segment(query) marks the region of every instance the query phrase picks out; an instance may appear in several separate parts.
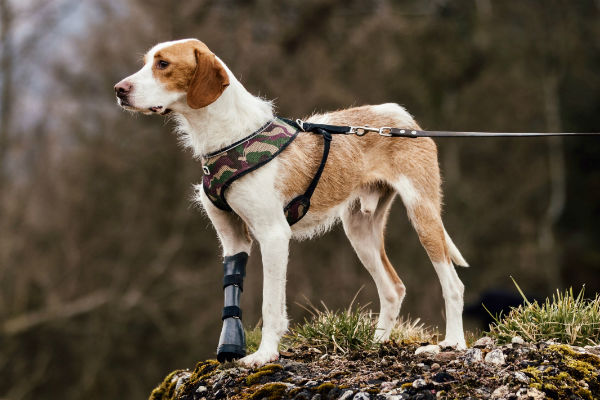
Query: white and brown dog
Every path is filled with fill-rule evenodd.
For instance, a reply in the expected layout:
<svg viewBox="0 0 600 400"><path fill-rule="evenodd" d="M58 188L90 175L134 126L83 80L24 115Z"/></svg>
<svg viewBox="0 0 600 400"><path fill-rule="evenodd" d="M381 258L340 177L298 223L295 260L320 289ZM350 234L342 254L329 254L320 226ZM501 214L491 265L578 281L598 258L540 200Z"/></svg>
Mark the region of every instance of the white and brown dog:
<svg viewBox="0 0 600 400"><path fill-rule="evenodd" d="M413 225L439 277L445 301L446 336L441 345L465 348L462 320L464 287L452 263L463 266L467 264L445 230L441 217L441 190L436 146L430 138L388 138L376 135L335 135L327 165L312 198L310 212L296 224L289 226L283 212L284 205L303 192L309 184L321 160L323 143L319 135L305 133L300 135L274 160L233 183L227 192L227 200L234 213L223 211L214 206L202 190L197 190L198 198L215 227L225 256L250 251L252 240L248 232L257 240L261 248L263 268L262 340L258 350L239 361L252 367L278 359L278 343L288 327L285 293L289 241L293 238L309 238L325 231L340 218L347 235L359 258L374 279L380 300L380 311L375 338L382 342L389 338L405 295L405 287L387 258L384 247L384 230L390 206L396 194L400 195ZM220 59L213 54L203 42L193 39L157 44L145 55L143 68L115 85L119 104L125 109L150 114L174 113L183 143L193 150L196 157L218 150L248 136L274 118L273 104L249 93ZM365 106L311 116L307 121L328 124L418 129L417 123L405 109L395 103Z"/></svg>

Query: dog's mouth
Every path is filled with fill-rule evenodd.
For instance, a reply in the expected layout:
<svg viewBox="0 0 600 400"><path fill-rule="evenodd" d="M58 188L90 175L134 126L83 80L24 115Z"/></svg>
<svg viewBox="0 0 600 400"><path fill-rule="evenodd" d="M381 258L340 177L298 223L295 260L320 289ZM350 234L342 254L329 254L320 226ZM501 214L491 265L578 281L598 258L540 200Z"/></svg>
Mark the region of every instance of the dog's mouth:
<svg viewBox="0 0 600 400"><path fill-rule="evenodd" d="M168 108L164 108L163 106L156 106L152 107L149 107L148 109L151 113L155 113L161 115L166 115L173 111L172 110Z"/></svg>
<svg viewBox="0 0 600 400"><path fill-rule="evenodd" d="M149 107L144 109L133 106L128 100L127 98L117 97L118 104L123 108L129 111L136 112L140 112L149 115L155 114L162 115L166 115L172 112L172 110L168 108L161 106L157 106Z"/></svg>

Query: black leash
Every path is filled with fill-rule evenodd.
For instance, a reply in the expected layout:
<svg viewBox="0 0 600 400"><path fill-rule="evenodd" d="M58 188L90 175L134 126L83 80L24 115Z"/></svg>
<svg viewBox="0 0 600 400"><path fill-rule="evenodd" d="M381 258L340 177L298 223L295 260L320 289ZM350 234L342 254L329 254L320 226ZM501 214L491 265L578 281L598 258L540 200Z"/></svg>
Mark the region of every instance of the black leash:
<svg viewBox="0 0 600 400"><path fill-rule="evenodd" d="M600 135L600 132L551 132L547 133L529 132L473 132L451 131L434 131L394 128L395 127L383 127L377 128L366 126L341 126L310 123L297 119L295 122L298 127L304 131L318 133L315 129L320 129L328 132L331 134L355 134L358 136L362 136L369 132L375 132L382 136L391 137L405 137L409 138L430 137L534 137L557 136L589 136Z"/></svg>

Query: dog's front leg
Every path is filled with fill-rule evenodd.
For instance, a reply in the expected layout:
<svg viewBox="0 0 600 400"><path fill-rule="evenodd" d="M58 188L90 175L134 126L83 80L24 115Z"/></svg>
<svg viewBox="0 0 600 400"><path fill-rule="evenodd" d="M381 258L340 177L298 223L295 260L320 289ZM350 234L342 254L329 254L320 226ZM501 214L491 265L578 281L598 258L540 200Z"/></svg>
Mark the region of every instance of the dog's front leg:
<svg viewBox="0 0 600 400"><path fill-rule="evenodd" d="M258 366L277 359L279 355L278 348L280 339L287 330L288 324L285 300L286 281L289 241L291 237L291 230L281 212L281 218L277 218L277 222L260 226L253 226L253 233L261 248L263 268L263 292L262 315L263 323L261 343L257 351L241 359L240 362L248 366Z"/></svg>

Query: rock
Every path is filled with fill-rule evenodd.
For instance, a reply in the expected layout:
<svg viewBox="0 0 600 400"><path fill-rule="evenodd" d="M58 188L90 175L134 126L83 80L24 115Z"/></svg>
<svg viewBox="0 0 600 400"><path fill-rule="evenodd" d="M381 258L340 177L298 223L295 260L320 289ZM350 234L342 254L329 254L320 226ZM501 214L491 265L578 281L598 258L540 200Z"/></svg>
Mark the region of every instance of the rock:
<svg viewBox="0 0 600 400"><path fill-rule="evenodd" d="M388 392L395 388L397 385L399 381L397 379L390 382L382 382L380 387L381 389L381 391Z"/></svg>
<svg viewBox="0 0 600 400"><path fill-rule="evenodd" d="M515 380L516 380L521 383L525 384L529 384L530 380L530 379L525 373L518 371L514 373Z"/></svg>
<svg viewBox="0 0 600 400"><path fill-rule="evenodd" d="M525 342L523 338L519 336L516 336L512 338L511 341L512 344L521 345L525 344Z"/></svg>
<svg viewBox="0 0 600 400"><path fill-rule="evenodd" d="M464 362L469 365L481 362L483 359L481 350L477 348L473 348L467 350L464 355Z"/></svg>
<svg viewBox="0 0 600 400"><path fill-rule="evenodd" d="M485 359L485 363L490 364L497 366L501 366L501 365L505 364L505 357L501 349L495 349L486 354Z"/></svg>
<svg viewBox="0 0 600 400"><path fill-rule="evenodd" d="M171 381L175 381L176 379L176 383L175 390L178 390L191 375L191 373L187 372L182 372L177 374L176 374Z"/></svg>
<svg viewBox="0 0 600 400"><path fill-rule="evenodd" d="M351 390L345 390L339 398L338 400L348 400L353 397L354 392Z"/></svg>
<svg viewBox="0 0 600 400"><path fill-rule="evenodd" d="M353 400L368 400L370 399L370 395L368 393L364 392L359 392L354 395Z"/></svg>
<svg viewBox="0 0 600 400"><path fill-rule="evenodd" d="M319 394L315 394L311 399L312 400L321 400L322 398L323 397Z"/></svg>
<svg viewBox="0 0 600 400"><path fill-rule="evenodd" d="M508 396L509 392L510 392L509 387L505 385L506 386L501 386L494 390L494 391L491 396L491 399L502 399Z"/></svg>
<svg viewBox="0 0 600 400"><path fill-rule="evenodd" d="M412 382L412 387L416 389L418 389L427 386L427 384L425 380L421 378L419 378Z"/></svg>
<svg viewBox="0 0 600 400"><path fill-rule="evenodd" d="M476 342L474 342L472 347L479 348L484 348L493 347L495 343L494 339L490 337L486 336L479 338Z"/></svg>
<svg viewBox="0 0 600 400"><path fill-rule="evenodd" d="M440 364L436 363L433 363L430 367L431 371L436 371L440 369L441 368Z"/></svg>
<svg viewBox="0 0 600 400"><path fill-rule="evenodd" d="M455 378L450 374L446 372L442 371L433 376L432 379L434 382L441 383L447 382L455 380Z"/></svg>
<svg viewBox="0 0 600 400"><path fill-rule="evenodd" d="M459 353L457 352L452 351L448 351L446 352L441 352L436 355L435 355L434 359L439 362L447 362L453 360L454 360L458 357Z"/></svg>
<svg viewBox="0 0 600 400"><path fill-rule="evenodd" d="M546 398L545 394L537 389L533 388L523 388L516 392L517 398L519 400L542 400Z"/></svg>
<svg viewBox="0 0 600 400"><path fill-rule="evenodd" d="M415 355L418 355L433 356L439 353L440 353L441 349L439 345L432 344L432 345L423 346L418 348L415 352Z"/></svg>
<svg viewBox="0 0 600 400"><path fill-rule="evenodd" d="M226 395L223 389L218 389L214 394L214 398L217 399L221 399L226 397Z"/></svg>
<svg viewBox="0 0 600 400"><path fill-rule="evenodd" d="M207 387L205 386L200 386L196 389L196 393L201 394L207 392Z"/></svg>

